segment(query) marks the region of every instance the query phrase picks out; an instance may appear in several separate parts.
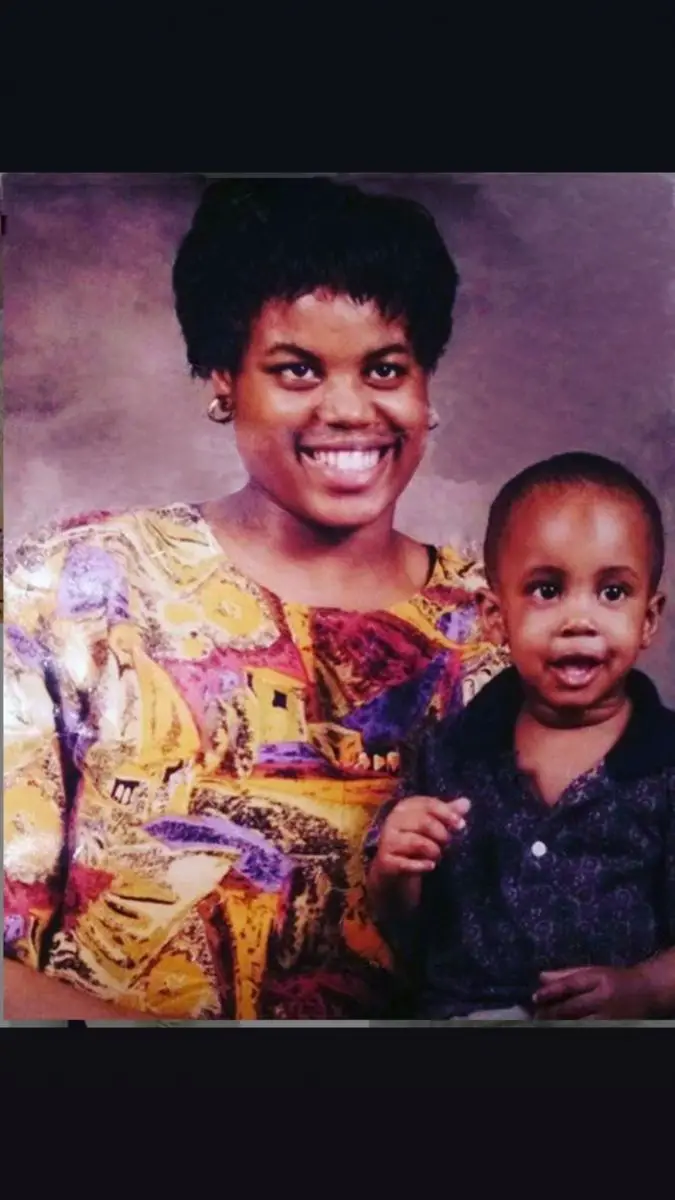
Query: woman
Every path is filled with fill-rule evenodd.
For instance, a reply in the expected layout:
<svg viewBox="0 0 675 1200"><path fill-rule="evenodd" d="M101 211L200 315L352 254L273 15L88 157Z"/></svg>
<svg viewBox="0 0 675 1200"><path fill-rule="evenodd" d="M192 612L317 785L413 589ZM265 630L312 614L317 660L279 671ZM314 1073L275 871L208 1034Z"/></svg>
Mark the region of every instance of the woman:
<svg viewBox="0 0 675 1200"><path fill-rule="evenodd" d="M449 338L458 275L429 213L409 201L366 195L356 188L318 179L226 182L208 188L174 264L175 300L192 374L213 386L209 416L232 428L249 480L241 492L201 505L180 502L160 510L91 514L25 541L11 560L6 583L5 818L5 951L7 1016L136 1017L215 1019L375 1017L390 1012L395 992L390 958L365 909L362 863L364 834L378 807L390 798L426 724L457 705L501 664L476 633L473 597L480 572L452 549L433 550L394 530L395 504L419 465L433 421L427 383Z"/></svg>

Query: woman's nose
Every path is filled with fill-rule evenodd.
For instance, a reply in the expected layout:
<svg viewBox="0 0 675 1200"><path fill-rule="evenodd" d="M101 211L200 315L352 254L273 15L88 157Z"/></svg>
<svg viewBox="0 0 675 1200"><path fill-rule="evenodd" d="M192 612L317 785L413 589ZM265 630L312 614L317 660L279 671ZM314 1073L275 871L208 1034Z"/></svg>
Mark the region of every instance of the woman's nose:
<svg viewBox="0 0 675 1200"><path fill-rule="evenodd" d="M376 416L375 406L367 388L351 381L342 381L324 385L317 412L327 424L354 426L370 425Z"/></svg>

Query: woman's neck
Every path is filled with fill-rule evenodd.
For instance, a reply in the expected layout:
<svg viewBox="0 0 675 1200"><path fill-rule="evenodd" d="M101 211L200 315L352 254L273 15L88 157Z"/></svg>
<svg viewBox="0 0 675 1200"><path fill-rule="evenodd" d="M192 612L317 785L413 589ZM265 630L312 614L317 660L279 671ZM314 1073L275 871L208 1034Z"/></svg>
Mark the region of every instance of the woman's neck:
<svg viewBox="0 0 675 1200"><path fill-rule="evenodd" d="M393 508L369 525L352 530L318 526L294 516L250 484L240 491L202 506L202 512L226 554L238 568L262 585L290 602L365 610L389 606L406 598L424 586L428 573L428 556L425 548L393 528Z"/></svg>

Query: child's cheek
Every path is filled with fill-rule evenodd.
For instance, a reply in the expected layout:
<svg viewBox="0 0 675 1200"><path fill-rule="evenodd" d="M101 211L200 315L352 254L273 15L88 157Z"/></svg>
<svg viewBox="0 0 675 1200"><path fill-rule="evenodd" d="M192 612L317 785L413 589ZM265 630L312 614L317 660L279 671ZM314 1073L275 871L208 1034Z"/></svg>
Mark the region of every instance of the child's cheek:
<svg viewBox="0 0 675 1200"><path fill-rule="evenodd" d="M524 652L528 650L534 653L547 648L553 634L551 614L545 611L527 608L519 614L519 619L513 622L511 640L513 645L520 645Z"/></svg>

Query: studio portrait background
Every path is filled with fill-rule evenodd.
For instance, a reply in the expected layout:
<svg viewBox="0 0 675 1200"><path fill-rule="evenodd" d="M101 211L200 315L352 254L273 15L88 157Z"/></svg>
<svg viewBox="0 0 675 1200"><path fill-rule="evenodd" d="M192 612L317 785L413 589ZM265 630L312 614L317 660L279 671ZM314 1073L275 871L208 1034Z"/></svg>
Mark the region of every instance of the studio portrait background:
<svg viewBox="0 0 675 1200"><path fill-rule="evenodd" d="M642 476L663 504L670 548L666 586L673 591L675 526L675 233L672 177L658 174L514 174L352 177L364 186L421 200L432 210L460 269L461 282L453 339L432 384L432 400L441 417L424 465L401 503L399 525L425 541L476 544L482 536L489 501L507 478L532 461L563 450L588 449L617 458ZM171 267L177 243L187 227L205 180L203 176L70 175L5 175L4 330L4 524L7 543L52 519L90 510L216 497L244 482L231 431L207 420L208 387L190 380L172 304ZM675 594L661 636L644 661L669 704L675 704Z"/></svg>

